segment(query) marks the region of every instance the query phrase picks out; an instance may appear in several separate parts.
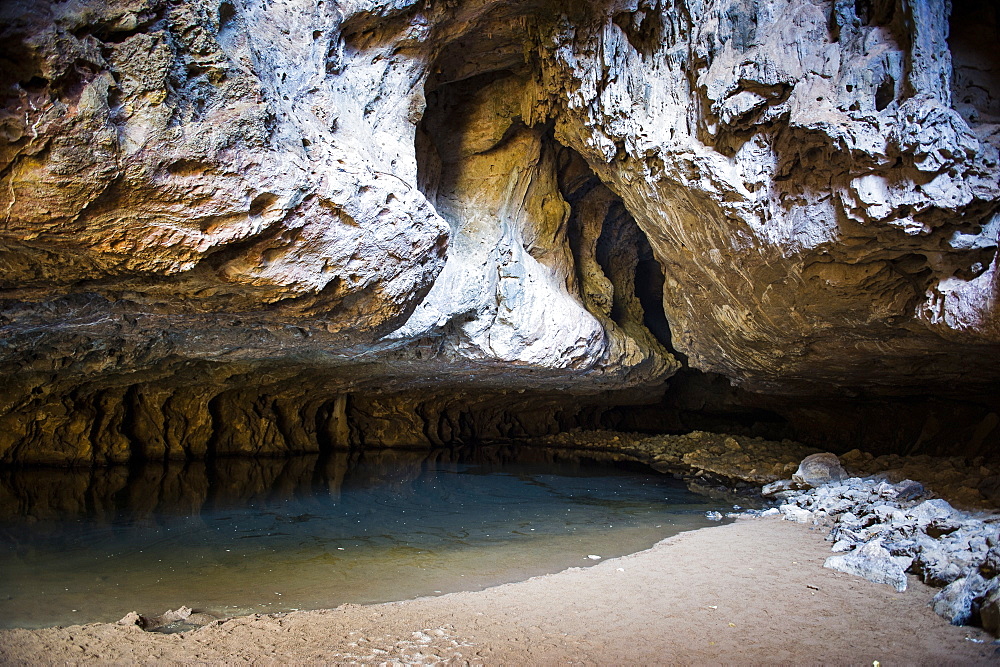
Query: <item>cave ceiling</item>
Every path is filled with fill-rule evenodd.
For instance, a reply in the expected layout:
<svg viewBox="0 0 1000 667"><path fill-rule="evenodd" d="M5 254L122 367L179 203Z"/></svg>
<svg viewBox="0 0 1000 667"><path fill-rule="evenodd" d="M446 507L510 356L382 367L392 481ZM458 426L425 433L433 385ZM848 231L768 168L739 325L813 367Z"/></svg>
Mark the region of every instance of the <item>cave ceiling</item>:
<svg viewBox="0 0 1000 667"><path fill-rule="evenodd" d="M681 367L718 376L748 391L787 396L902 395L936 390L960 396L993 392L1000 377L997 238L1000 231L1000 64L996 7L986 0L936 2L808 0L418 1L193 0L21 1L0 6L0 356L6 381L0 392L0 461L20 460L58 440L57 461L247 449L263 453L352 440L345 395L369 422L396 411L436 434L464 431L456 404L476 406L493 426L511 429L510 405L558 428L566 401L645 402L658 398Z"/></svg>

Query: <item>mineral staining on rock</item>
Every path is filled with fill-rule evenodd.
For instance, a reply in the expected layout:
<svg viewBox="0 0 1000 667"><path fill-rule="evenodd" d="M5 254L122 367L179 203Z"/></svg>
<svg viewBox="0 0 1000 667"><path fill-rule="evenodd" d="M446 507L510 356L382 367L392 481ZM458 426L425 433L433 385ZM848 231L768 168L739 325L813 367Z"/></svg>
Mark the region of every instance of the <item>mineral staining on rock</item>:
<svg viewBox="0 0 1000 667"><path fill-rule="evenodd" d="M7 383L0 391L0 461L96 462L227 453L308 451L349 444L406 444L549 432L586 423L589 406L650 400L678 367L674 348L693 366L769 392L902 391L959 380L970 391L998 381L1000 324L995 311L1000 194L998 60L986 35L997 17L991 3L942 3L664 2L660 0L397 2L92 1L7 3L0 12L0 129L1 358Z"/></svg>

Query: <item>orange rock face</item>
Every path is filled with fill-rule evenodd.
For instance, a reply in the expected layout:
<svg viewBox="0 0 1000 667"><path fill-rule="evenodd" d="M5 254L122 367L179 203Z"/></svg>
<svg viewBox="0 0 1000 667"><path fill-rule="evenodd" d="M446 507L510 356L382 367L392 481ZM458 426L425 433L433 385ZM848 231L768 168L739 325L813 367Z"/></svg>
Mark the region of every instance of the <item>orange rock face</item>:
<svg viewBox="0 0 1000 667"><path fill-rule="evenodd" d="M0 391L0 461L97 462L147 458L314 450L355 443L441 442L548 432L587 423L590 407L654 400L684 355L690 367L720 374L750 389L792 394L919 392L959 380L972 392L994 385L1000 374L996 252L1000 202L998 62L988 38L996 9L961 5L949 16L933 3L822 6L805 3L667 3L657 0L581 3L467 1L342 3L132 0L66 3L25 0L0 9L0 356L7 381Z"/></svg>

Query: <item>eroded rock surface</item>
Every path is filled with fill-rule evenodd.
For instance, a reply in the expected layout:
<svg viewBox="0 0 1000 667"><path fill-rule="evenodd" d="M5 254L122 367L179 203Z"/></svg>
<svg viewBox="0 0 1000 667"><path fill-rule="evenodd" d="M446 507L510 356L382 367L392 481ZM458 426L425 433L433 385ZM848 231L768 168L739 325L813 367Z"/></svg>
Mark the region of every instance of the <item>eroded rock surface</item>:
<svg viewBox="0 0 1000 667"><path fill-rule="evenodd" d="M904 392L934 388L976 392L1000 379L1000 319L996 316L1000 122L995 6L987 2L934 3L662 0L390 2L79 0L61 3L22 0L0 9L0 211L0 357L6 382L0 392L0 461L84 463L231 453L312 451L350 444L438 444L491 436L536 435L590 423L595 406L654 401L684 354L691 368L715 372L748 388L781 393Z"/></svg>
<svg viewBox="0 0 1000 667"><path fill-rule="evenodd" d="M998 110L993 95L972 95L955 110L955 87L976 88L966 77L994 77L996 58L978 55L983 71L965 67L956 81L948 52L949 19L943 3L763 3L749 11L729 2L683 3L639 2L634 12L624 12L592 29L563 22L542 65L547 77L566 92L555 134L577 149L622 198L647 234L666 275L664 304L678 347L695 367L786 392L795 381L880 385L916 383L953 374L966 354L983 359L997 342L997 322L991 305L996 288ZM953 21L996 21L984 3L956 3ZM996 380L996 366L988 361L977 377Z"/></svg>

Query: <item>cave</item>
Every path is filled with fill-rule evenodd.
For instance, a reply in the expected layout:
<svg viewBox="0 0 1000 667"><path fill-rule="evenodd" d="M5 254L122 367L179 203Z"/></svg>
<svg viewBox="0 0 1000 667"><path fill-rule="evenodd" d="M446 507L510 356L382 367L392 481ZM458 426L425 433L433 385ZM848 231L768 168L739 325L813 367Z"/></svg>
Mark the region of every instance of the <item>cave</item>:
<svg viewBox="0 0 1000 667"><path fill-rule="evenodd" d="M934 611L975 641L927 621L919 641L888 644L886 660L982 659L1000 628L1000 538L994 530L1000 496L1000 259L1000 93L997 9L987 0L774 2L403 0L354 4L285 0L222 0L51 3L29 0L0 10L0 499L0 532L14 576L3 616L22 619L0 629L0 661L22 662L58 623L110 621L123 598L106 598L101 613L74 617L115 575L102 570L70 595L39 600L47 579L86 570L85 559L119 563L119 587L130 591L156 576L161 560L138 556L143 539L190 552L181 569L205 571L183 590L219 590L211 603L177 609L166 591L117 626L155 643L164 632L213 633L254 613L277 627L328 606L353 621L372 603L474 590L483 605L496 586L535 577L601 587L605 575L632 574L628 559L705 541L719 559L731 543L772 571L781 549L753 551L757 534L809 553L799 523L828 538L808 592L860 608L840 574L931 600ZM436 660L642 662L668 654L680 661L871 660L860 645L811 654L772 644L742 653L726 638L717 653L653 642L636 629L580 646L534 640L572 634L561 613L520 628L527 653L502 637L471 659L472 636L448 620L369 653L347 634L334 653L278 653L277 661L419 662L432 646ZM497 533L537 538L552 550L512 547L501 575L467 555L493 549ZM633 591L673 580L666 576L625 584L632 616L688 617ZM357 578L337 589L322 574L357 548ZM230 648L185 659L262 658L256 648ZM424 533L448 535L449 564L429 565L436 548ZM715 628L736 637L745 622L769 637L774 627L742 617ZM364 527L331 542L321 533L346 517ZM873 610L893 604L883 589L864 589ZM93 538L105 550L54 562ZM798 598L780 585L762 604L792 604ZM120 659L94 632L93 660ZM375 562L407 574L382 581ZM841 645L844 629L830 625L827 645ZM254 591L237 602L222 583ZM730 610L725 595L698 610ZM671 513L657 513L655 494L668 498ZM736 589L750 583L727 563ZM663 625L657 636L696 632ZM532 505L544 489L548 511Z"/></svg>

